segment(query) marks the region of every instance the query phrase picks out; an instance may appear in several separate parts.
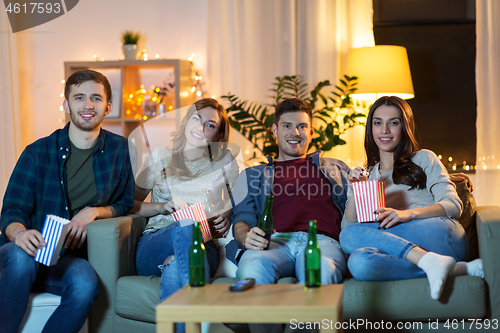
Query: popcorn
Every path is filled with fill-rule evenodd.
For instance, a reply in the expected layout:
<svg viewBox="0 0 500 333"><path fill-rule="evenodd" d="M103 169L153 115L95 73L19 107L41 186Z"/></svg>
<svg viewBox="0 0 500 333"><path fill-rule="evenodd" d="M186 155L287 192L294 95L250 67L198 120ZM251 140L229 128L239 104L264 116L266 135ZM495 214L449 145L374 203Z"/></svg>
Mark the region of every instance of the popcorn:
<svg viewBox="0 0 500 333"><path fill-rule="evenodd" d="M375 213L376 209L385 206L385 184L376 180L372 180L368 181L363 181L352 183L358 222L375 222L378 214Z"/></svg>
<svg viewBox="0 0 500 333"><path fill-rule="evenodd" d="M211 234L210 229L202 203L201 202L194 205L189 206L189 207L173 213L172 214L176 222L177 221L187 219L200 222L202 234L204 242L206 242L212 239L212 235Z"/></svg>
<svg viewBox="0 0 500 333"><path fill-rule="evenodd" d="M59 258L60 253L68 232L68 226L71 221L54 215L47 215L45 221L42 231L42 236L46 242L46 246L38 251L34 258L38 262L44 265L49 266L55 265Z"/></svg>

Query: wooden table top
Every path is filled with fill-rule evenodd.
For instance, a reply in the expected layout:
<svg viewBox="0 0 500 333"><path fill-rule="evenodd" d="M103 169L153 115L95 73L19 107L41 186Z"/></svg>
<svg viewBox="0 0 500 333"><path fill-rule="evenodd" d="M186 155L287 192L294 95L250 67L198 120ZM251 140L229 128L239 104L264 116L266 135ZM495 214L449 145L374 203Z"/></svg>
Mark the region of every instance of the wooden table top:
<svg viewBox="0 0 500 333"><path fill-rule="evenodd" d="M301 321L318 321L328 318L336 320L337 314L341 313L343 290L343 285L323 285L318 288L307 288L299 284L288 284L256 285L248 290L241 292L229 292L229 284L213 284L202 287L193 287L185 286L156 307L157 322L173 321L178 322L196 321L241 323L254 322L266 323L287 322L292 318Z"/></svg>

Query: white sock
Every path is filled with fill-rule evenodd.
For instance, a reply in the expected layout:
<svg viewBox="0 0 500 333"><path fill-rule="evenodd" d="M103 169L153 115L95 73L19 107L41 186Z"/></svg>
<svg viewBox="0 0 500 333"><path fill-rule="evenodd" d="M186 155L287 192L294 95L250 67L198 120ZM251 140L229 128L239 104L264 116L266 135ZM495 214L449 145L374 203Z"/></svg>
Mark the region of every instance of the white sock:
<svg viewBox="0 0 500 333"><path fill-rule="evenodd" d="M427 275L429 281L431 294L431 299L438 299L440 296L444 285L447 278L449 274L453 269L456 262L454 258L447 256L443 256L435 253L429 252L422 257L418 263L418 267L420 267Z"/></svg>
<svg viewBox="0 0 500 333"><path fill-rule="evenodd" d="M484 277L483 264L483 263L482 259L477 259L470 262L457 262L452 272L450 272L450 275L453 276L468 275L473 276Z"/></svg>

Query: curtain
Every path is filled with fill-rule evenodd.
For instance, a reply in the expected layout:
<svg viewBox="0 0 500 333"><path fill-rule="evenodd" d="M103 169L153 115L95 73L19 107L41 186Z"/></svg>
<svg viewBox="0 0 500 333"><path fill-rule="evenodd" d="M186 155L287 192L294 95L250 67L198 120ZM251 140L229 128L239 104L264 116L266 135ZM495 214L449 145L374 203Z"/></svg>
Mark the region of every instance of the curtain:
<svg viewBox="0 0 500 333"><path fill-rule="evenodd" d="M20 116L19 95L17 65L16 36L11 31L6 11L0 12L0 117L0 190L2 201L0 201L0 210L3 202L3 197L10 175L21 152L21 139Z"/></svg>
<svg viewBox="0 0 500 333"><path fill-rule="evenodd" d="M500 138L498 129L500 128L500 97L498 93L500 86L500 1L494 0L476 0L476 30L477 42L476 73L477 107L477 155L475 197L479 205L500 205Z"/></svg>
<svg viewBox="0 0 500 333"><path fill-rule="evenodd" d="M319 81L328 79L335 84L342 74L346 54L351 47L374 46L372 23L372 0L209 0L208 13L208 66L207 70L211 93L217 97L232 92L245 99L266 102L272 80L277 76L302 74L311 86Z"/></svg>
<svg viewBox="0 0 500 333"><path fill-rule="evenodd" d="M328 79L334 85L342 75L348 50L353 47L374 46L372 18L373 14L372 0L209 0L208 11L208 64L207 69L208 83L211 94L217 98L230 92L245 100L268 104L272 103L270 89L275 77L285 75L303 75L307 84L312 88L320 81ZM241 146L248 154L252 147L235 131L231 131L231 140ZM362 137L354 144L362 150Z"/></svg>

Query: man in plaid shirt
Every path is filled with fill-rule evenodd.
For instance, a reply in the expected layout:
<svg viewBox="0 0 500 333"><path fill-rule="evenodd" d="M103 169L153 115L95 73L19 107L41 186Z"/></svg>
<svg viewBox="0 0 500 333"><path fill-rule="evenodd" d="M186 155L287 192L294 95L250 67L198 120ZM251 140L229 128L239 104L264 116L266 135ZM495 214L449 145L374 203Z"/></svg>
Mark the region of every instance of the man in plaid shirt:
<svg viewBox="0 0 500 333"><path fill-rule="evenodd" d="M81 70L71 75L66 82L64 107L71 117L71 121L64 127L26 147L18 161L10 179L4 198L0 219L0 332L17 332L27 307L30 291L45 291L61 296L61 303L46 323L45 330L56 332L77 332L83 325L94 301L98 294L98 278L86 258L86 245L87 225L97 219L108 218L127 214L134 204L134 180L131 167L127 139L100 128L102 120L111 110L111 88L106 76L91 70ZM69 232L64 244L64 252L56 265L48 267L33 261L37 251L46 245L41 233L45 218L49 213L71 220Z"/></svg>

